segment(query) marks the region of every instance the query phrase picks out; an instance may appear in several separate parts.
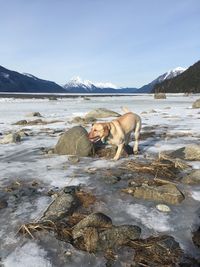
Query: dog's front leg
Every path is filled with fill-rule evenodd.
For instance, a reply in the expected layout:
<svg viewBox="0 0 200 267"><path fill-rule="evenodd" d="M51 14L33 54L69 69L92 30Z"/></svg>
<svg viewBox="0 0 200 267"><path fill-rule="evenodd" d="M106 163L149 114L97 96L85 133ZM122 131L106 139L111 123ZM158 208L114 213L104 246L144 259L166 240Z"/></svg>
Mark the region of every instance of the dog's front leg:
<svg viewBox="0 0 200 267"><path fill-rule="evenodd" d="M117 160L120 158L120 157L123 150L124 144L123 142L122 144L118 145L117 151L115 157L112 159Z"/></svg>

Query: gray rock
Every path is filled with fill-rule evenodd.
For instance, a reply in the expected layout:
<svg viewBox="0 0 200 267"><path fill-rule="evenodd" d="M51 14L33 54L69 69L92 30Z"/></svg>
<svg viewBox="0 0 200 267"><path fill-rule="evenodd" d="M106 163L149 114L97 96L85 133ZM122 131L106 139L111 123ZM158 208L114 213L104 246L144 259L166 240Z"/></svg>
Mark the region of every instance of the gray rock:
<svg viewBox="0 0 200 267"><path fill-rule="evenodd" d="M183 183L192 185L195 184L200 184L200 169L196 170L193 170L189 175L185 176L182 180Z"/></svg>
<svg viewBox="0 0 200 267"><path fill-rule="evenodd" d="M185 147L183 147L174 151L170 153L169 152L169 156L173 157L174 158L180 158L180 159L196 161L200 160L200 145L196 144L191 144L193 145L189 145Z"/></svg>
<svg viewBox="0 0 200 267"><path fill-rule="evenodd" d="M72 186L68 186L70 187L65 187L52 202L44 213L40 220L40 222L51 221L55 222L59 220L64 218L64 217L73 213L78 204L78 201L76 197L76 192L78 189L79 188Z"/></svg>
<svg viewBox="0 0 200 267"><path fill-rule="evenodd" d="M7 207L8 205L7 201L5 200L0 200L0 209L3 209Z"/></svg>
<svg viewBox="0 0 200 267"><path fill-rule="evenodd" d="M153 109L152 109L148 112L151 113L157 113L157 111Z"/></svg>
<svg viewBox="0 0 200 267"><path fill-rule="evenodd" d="M140 237L141 231L140 227L133 225L122 225L118 226L114 226L111 228L104 231L99 234L98 248L102 250L112 249L115 248L125 245L130 241L137 239Z"/></svg>
<svg viewBox="0 0 200 267"><path fill-rule="evenodd" d="M16 133L11 133L6 135L0 140L0 144L3 144L16 143L21 141L21 137L20 134Z"/></svg>
<svg viewBox="0 0 200 267"><path fill-rule="evenodd" d="M110 175L112 176L107 176L103 177L103 179L106 184L116 184L117 183L122 179L118 176Z"/></svg>
<svg viewBox="0 0 200 267"><path fill-rule="evenodd" d="M70 121L71 123L80 124L82 125L92 123L96 121L97 120L93 117L91 117L83 118L78 116L76 117L75 117Z"/></svg>
<svg viewBox="0 0 200 267"><path fill-rule="evenodd" d="M150 186L146 184L142 184L142 186L136 187L133 188L130 192L133 196L137 198L141 198L150 200L157 201L170 204L177 204L183 201L184 200L184 196L180 190L174 185L173 184L169 184L158 186Z"/></svg>
<svg viewBox="0 0 200 267"><path fill-rule="evenodd" d="M50 96L48 97L50 101L54 101L58 100L56 96Z"/></svg>
<svg viewBox="0 0 200 267"><path fill-rule="evenodd" d="M192 108L200 108L200 99L198 99L192 104Z"/></svg>
<svg viewBox="0 0 200 267"><path fill-rule="evenodd" d="M74 239L79 237L85 233L81 230L84 229L87 227L102 228L107 228L112 227L112 221L108 216L104 214L99 212L100 213L93 213L89 215L83 219L77 224L75 226L72 232L73 237Z"/></svg>
<svg viewBox="0 0 200 267"><path fill-rule="evenodd" d="M30 113L29 113L25 116L30 117L42 117L42 115L38 112L32 112Z"/></svg>
<svg viewBox="0 0 200 267"><path fill-rule="evenodd" d="M74 245L81 249L88 251L88 252L105 251L108 249L114 249L127 244L128 242L139 238L141 233L141 229L137 226L129 225L113 226L110 218L102 213L94 213L89 215L82 220L77 224L75 226L72 232L73 241Z"/></svg>
<svg viewBox="0 0 200 267"><path fill-rule="evenodd" d="M15 123L13 124L16 125L26 125L28 123L27 120L22 120L18 121Z"/></svg>
<svg viewBox="0 0 200 267"><path fill-rule="evenodd" d="M200 226L197 231L193 232L193 236L192 239L195 245L199 248L200 248Z"/></svg>
<svg viewBox="0 0 200 267"><path fill-rule="evenodd" d="M88 134L86 130L82 127L80 126L76 126L72 128L71 128L60 137L55 147L54 152L61 155L75 155L84 157L88 156L92 156L94 153L94 148L93 144L88 138Z"/></svg>
<svg viewBox="0 0 200 267"><path fill-rule="evenodd" d="M85 118L91 117L96 118L100 118L115 117L119 117L120 115L120 114L111 110L110 110L103 108L97 108L99 109L95 109L89 112L85 115Z"/></svg>
<svg viewBox="0 0 200 267"><path fill-rule="evenodd" d="M29 135L26 131L22 130L18 131L17 134L18 134L22 137L21 138L29 136Z"/></svg>
<svg viewBox="0 0 200 267"><path fill-rule="evenodd" d="M69 155L68 160L69 162L74 164L79 162L80 160L78 156L74 155L70 156Z"/></svg>
<svg viewBox="0 0 200 267"><path fill-rule="evenodd" d="M154 95L154 99L166 99L166 94L164 93L155 93Z"/></svg>

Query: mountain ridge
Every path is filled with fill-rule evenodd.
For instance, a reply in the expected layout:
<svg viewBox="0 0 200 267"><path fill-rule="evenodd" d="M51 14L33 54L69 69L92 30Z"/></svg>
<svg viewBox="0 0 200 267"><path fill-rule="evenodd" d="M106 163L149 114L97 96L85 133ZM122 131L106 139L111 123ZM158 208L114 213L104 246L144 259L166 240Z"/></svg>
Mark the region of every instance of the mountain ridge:
<svg viewBox="0 0 200 267"><path fill-rule="evenodd" d="M173 69L168 71L165 73L159 76L151 82L150 83L145 85L138 89L139 91L140 89L140 93L151 93L155 86L160 83L164 81L165 80L167 80L175 77L179 75L185 71L186 69L187 68L177 67Z"/></svg>
<svg viewBox="0 0 200 267"><path fill-rule="evenodd" d="M173 93L200 93L200 61L197 61L185 71L176 77L166 80L154 86L152 92L156 92Z"/></svg>
<svg viewBox="0 0 200 267"><path fill-rule="evenodd" d="M16 92L37 93L53 93L57 92L58 93L63 93L67 91L63 89L63 88L54 82L53 81L49 81L38 78L30 74L22 74L18 72L10 70L7 69L2 66L0 66L0 92Z"/></svg>
<svg viewBox="0 0 200 267"><path fill-rule="evenodd" d="M168 85L175 79L179 77L192 68L190 67L187 69L180 67L175 68L159 76L151 82L139 88L129 87L123 87L119 88L114 84L110 82L102 83L104 82L93 82L89 80L83 80L79 77L75 77L73 78L63 86L61 86L52 81L44 80L37 77L31 74L27 73L21 73L7 69L0 65L0 92L13 92L36 93L97 93L102 94L107 93L111 93L115 94L122 93L152 93L156 91L164 91L163 86ZM183 89L179 87L175 92L179 92ZM168 91L173 93L173 90ZM161 90L160 84L163 88Z"/></svg>

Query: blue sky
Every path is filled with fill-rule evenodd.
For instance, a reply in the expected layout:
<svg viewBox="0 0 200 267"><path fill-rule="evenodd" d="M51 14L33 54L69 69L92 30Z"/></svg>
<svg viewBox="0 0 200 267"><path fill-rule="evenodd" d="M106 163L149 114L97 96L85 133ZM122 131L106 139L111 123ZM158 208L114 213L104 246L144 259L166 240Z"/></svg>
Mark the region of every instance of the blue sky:
<svg viewBox="0 0 200 267"><path fill-rule="evenodd" d="M71 77L76 76L96 81L111 82L120 86L126 86L139 87L147 83L168 70L178 66L188 67L200 59L200 0L194 0L76 0L0 0L0 65L21 72L27 72L42 78L54 81L60 84L65 84Z"/></svg>

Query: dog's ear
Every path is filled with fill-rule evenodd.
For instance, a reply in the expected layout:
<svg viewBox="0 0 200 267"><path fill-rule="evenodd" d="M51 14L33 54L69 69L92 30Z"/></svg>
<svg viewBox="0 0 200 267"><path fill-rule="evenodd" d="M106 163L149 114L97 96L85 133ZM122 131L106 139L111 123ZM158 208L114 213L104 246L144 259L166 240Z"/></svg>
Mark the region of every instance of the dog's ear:
<svg viewBox="0 0 200 267"><path fill-rule="evenodd" d="M103 127L104 132L104 136L107 137L110 133L110 126L107 124L106 123Z"/></svg>

